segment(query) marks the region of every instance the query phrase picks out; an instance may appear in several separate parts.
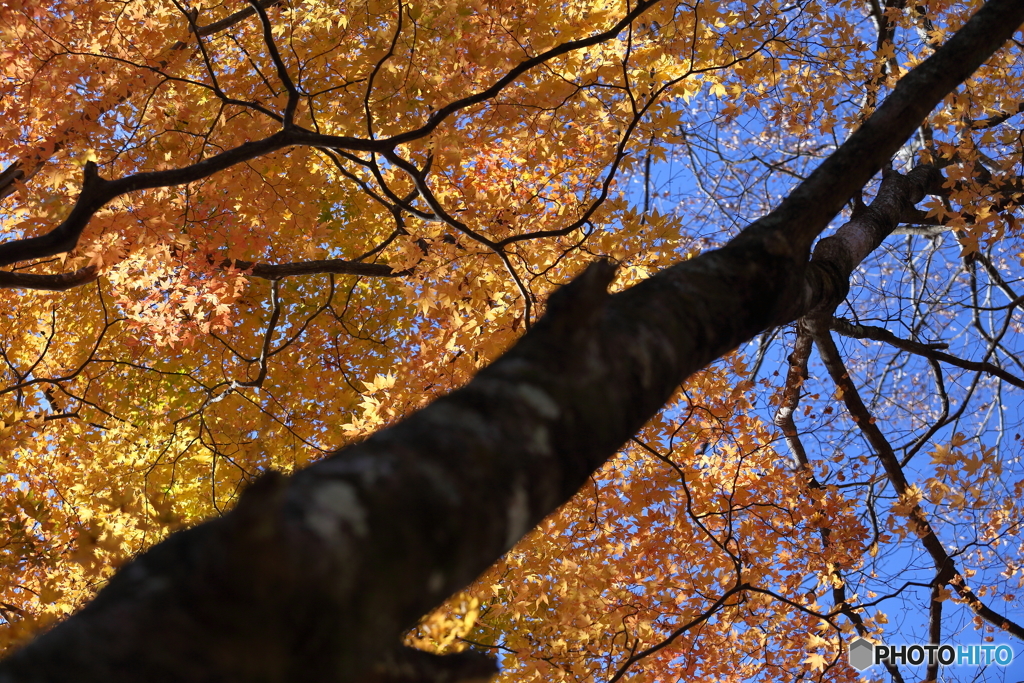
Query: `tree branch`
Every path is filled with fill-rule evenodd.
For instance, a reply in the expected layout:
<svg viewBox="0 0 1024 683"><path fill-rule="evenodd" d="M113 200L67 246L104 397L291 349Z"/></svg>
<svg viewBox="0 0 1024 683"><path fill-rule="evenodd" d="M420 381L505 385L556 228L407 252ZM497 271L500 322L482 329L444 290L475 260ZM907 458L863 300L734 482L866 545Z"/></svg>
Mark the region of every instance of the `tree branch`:
<svg viewBox="0 0 1024 683"><path fill-rule="evenodd" d="M43 274L0 271L0 288L30 289L56 291L63 291L95 281L99 276L99 269L94 266L87 266L72 272L53 274Z"/></svg>
<svg viewBox="0 0 1024 683"><path fill-rule="evenodd" d="M208 37L233 26L247 18L257 13L256 6L262 9L267 9L275 5L279 4L282 0L262 0L261 2L255 3L220 20L204 26L199 26L196 32L199 37Z"/></svg>
<svg viewBox="0 0 1024 683"><path fill-rule="evenodd" d="M42 169L47 159L35 158L31 164L28 172L24 171L25 159L18 160L9 165L0 175L0 200L14 193L17 187L16 183L20 181L26 183ZM231 27L256 13L255 7L250 6L218 21L205 26L195 26L198 16L198 8L194 8L191 14L187 15L193 31L199 38L208 37ZM163 55L169 55L188 47L188 43L181 41L177 41L162 52ZM268 8L281 2L281 0L264 0L257 4L263 8ZM127 99L127 95L117 99L111 107L106 107L100 110L106 111ZM63 146L63 142L58 139L53 149L54 153ZM158 61L161 68L169 62L166 58Z"/></svg>
<svg viewBox="0 0 1024 683"><path fill-rule="evenodd" d="M161 171L138 173L115 180L100 179L95 162L85 164L83 187L68 218L49 232L39 236L14 240L0 245L0 267L23 261L55 255L69 251L75 247L82 232L95 212L116 197L132 192L191 183L236 164L291 146L300 145L354 151L383 153L392 151L397 145L424 138L456 112L494 97L528 71L556 57L609 40L645 11L655 4L656 0L646 0L637 5L610 29L583 39L562 43L515 66L491 86L473 95L454 101L434 112L424 125L393 137L380 140L321 134L295 125L290 119L297 103L297 90L279 57L274 62L289 94L282 130L266 138L246 143L185 167ZM24 175L20 164L4 170L4 175L15 180ZM260 14L266 35L267 18L258 3L254 2L249 8ZM271 36L268 50L277 51Z"/></svg>
<svg viewBox="0 0 1024 683"><path fill-rule="evenodd" d="M773 421L782 431L794 459L793 464L799 475L807 478L813 488L820 488L809 462L806 451L800 438L793 416L799 404L804 384L808 376L807 366L812 345L811 336L798 324L797 336L792 353L788 358L789 366L779 407Z"/></svg>
<svg viewBox="0 0 1024 683"><path fill-rule="evenodd" d="M842 399L854 422L871 445L883 467L891 484L909 508L908 518L916 534L932 559L937 573L936 582L953 587L971 610L986 621L1024 641L1024 627L1012 621L985 605L967 584L966 580L934 531L924 511L914 500L915 495L892 448L863 402L827 329L823 325L812 331L820 356L834 382L842 391Z"/></svg>
<svg viewBox="0 0 1024 683"><path fill-rule="evenodd" d="M997 377L1019 388L1024 388L1024 380L987 361L973 361L965 360L938 350L949 346L945 344L928 344L901 339L884 328L856 324L841 318L832 318L830 328L845 336L858 339L868 339L885 342L904 350L933 360L940 361L968 370L984 372Z"/></svg>
<svg viewBox="0 0 1024 683"><path fill-rule="evenodd" d="M225 269L232 268L245 271L251 276L263 279L274 280L291 276L329 273L381 277L399 277L409 275L412 270L396 271L386 264L376 263L366 263L336 259L303 261L283 264L266 264L240 260L226 260L220 266Z"/></svg>

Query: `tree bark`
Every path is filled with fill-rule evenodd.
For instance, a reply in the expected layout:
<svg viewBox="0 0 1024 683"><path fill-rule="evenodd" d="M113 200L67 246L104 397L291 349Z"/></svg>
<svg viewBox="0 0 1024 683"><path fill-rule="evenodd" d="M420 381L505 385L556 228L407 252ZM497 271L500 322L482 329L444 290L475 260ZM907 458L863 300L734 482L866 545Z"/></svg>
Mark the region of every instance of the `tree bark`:
<svg viewBox="0 0 1024 683"><path fill-rule="evenodd" d="M660 408L686 377L761 331L834 304L845 296L851 271L895 227L903 210L936 189L937 171L924 166L905 176L889 172L872 207L810 253L811 243L848 200L884 165L936 104L1001 45L1024 20L1021 0L991 0L942 48L903 79L882 107L773 212L747 228L726 246L674 266L618 295L606 293L615 267L600 261L550 298L547 313L512 349L468 384L398 424L289 478L268 474L247 491L230 514L174 535L122 569L89 605L0 664L0 683L28 681L351 681L388 679L386 666L403 632L451 593L469 583L547 515L559 507Z"/></svg>

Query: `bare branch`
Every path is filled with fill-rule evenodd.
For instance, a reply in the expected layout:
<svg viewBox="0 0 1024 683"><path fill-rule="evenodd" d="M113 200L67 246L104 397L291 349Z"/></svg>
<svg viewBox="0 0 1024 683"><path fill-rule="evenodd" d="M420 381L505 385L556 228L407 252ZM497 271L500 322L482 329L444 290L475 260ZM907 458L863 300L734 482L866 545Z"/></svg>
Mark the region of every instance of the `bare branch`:
<svg viewBox="0 0 1024 683"><path fill-rule="evenodd" d="M885 342L904 350L933 360L940 361L968 370L984 372L997 377L1019 388L1024 388L1024 380L987 361L968 361L938 350L949 346L943 343L923 343L902 339L883 328L856 324L841 318L832 318L831 328L844 336L860 339L869 339Z"/></svg>
<svg viewBox="0 0 1024 683"><path fill-rule="evenodd" d="M827 328L823 326L812 331L821 358L834 382L842 391L842 399L853 420L873 448L895 490L909 505L912 501L913 492L900 463L893 449L863 402L855 385ZM937 573L936 582L953 587L973 612L986 621L1020 639L1024 640L1024 627L1010 620L984 604L967 584L966 579L957 568L956 563L932 528L925 513L918 503L910 505L909 521L932 559Z"/></svg>
<svg viewBox="0 0 1024 683"><path fill-rule="evenodd" d="M782 431L794 459L795 469L803 476L807 477L813 487L820 488L820 484L816 480L805 449L797 431L793 415L798 407L804 384L808 376L807 368L812 342L810 334L798 324L797 338L792 352L789 358L789 367L780 404L774 419L775 423Z"/></svg>

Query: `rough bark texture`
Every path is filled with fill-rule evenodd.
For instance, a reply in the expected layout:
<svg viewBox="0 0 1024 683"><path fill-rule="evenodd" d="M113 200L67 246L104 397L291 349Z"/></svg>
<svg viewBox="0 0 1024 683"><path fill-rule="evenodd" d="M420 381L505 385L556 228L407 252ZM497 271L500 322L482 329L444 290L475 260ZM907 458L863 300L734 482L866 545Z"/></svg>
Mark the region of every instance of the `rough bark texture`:
<svg viewBox="0 0 1024 683"><path fill-rule="evenodd" d="M885 172L877 195L871 205L858 212L832 235L822 239L816 246L812 256L801 306L805 315L827 310L829 315L848 293L849 274L896 228L903 216L928 194L941 194L944 178L939 170L930 165L920 165L905 176L892 171Z"/></svg>
<svg viewBox="0 0 1024 683"><path fill-rule="evenodd" d="M672 267L619 295L606 294L615 268L600 261L550 298L548 314L510 351L464 387L394 426L291 477L266 476L249 490L232 513L173 536L124 568L88 607L0 664L0 683L28 681L351 681L388 679L382 670L402 632L448 595L472 581L534 525L564 502L658 410L687 376L769 326L786 323L842 296L851 269L893 229L899 214L876 207L887 219L851 227L809 261L810 244L849 198L887 161L936 103L990 55L1024 20L1024 4L1017 0L991 0L947 45L905 78L870 120L779 207L723 248ZM935 176L927 169L903 177L891 173L883 184L896 203L918 200Z"/></svg>

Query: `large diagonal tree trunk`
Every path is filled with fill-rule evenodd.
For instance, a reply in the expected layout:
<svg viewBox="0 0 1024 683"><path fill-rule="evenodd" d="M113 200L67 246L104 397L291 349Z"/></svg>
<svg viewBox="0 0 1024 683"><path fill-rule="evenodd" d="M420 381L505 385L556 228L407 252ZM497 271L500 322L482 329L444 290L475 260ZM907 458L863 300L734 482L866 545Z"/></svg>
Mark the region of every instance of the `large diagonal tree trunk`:
<svg viewBox="0 0 1024 683"><path fill-rule="evenodd" d="M89 606L0 664L0 683L19 681L352 681L370 677L405 629L454 591L468 584L545 516L562 504L651 417L686 377L766 328L836 304L846 293L850 272L895 228L903 211L940 186L938 171L923 166L904 176L889 172L872 207L810 253L812 242L844 205L890 158L930 111L1024 23L1024 1L991 0L939 51L907 76L868 121L772 213L748 227L726 246L672 267L619 295L606 293L615 267L602 261L550 298L547 315L508 352L467 385L396 425L289 478L268 475L249 490L232 513L173 536L124 568Z"/></svg>

